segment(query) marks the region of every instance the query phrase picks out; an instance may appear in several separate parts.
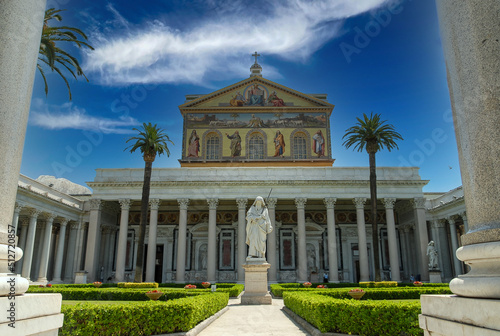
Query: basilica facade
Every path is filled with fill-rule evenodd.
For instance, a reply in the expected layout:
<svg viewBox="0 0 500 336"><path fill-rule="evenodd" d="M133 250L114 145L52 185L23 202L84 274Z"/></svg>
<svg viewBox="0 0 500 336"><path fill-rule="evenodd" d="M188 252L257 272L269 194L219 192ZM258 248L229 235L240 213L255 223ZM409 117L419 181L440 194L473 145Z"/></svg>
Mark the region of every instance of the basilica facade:
<svg viewBox="0 0 500 336"><path fill-rule="evenodd" d="M144 277L146 281L169 282L243 282L247 246L245 242L246 212L258 195L265 199L274 229L268 236L266 258L271 265L267 275L270 282L322 281L326 274L331 282L356 282L374 279L374 261L369 206L369 169L365 167L334 167L330 137L330 118L334 105L328 102L326 94L305 94L263 78L258 61L251 68L251 77L206 95L189 95L179 109L184 119L182 153L180 168L153 168L147 229ZM17 269L33 281L73 282L77 273L88 281L132 281L134 277L143 179L143 169L98 169L94 181L87 183L94 191L88 195L60 195L50 187L22 176L14 221L19 233L19 243L25 251L24 262ZM384 280L407 281L413 276L425 281L429 280L427 245L433 239L438 250L441 276L444 282L465 270L453 253L460 245L459 237L468 228L461 187L446 193L425 193L421 190L429 182L422 179L417 167L377 167L380 266Z"/></svg>

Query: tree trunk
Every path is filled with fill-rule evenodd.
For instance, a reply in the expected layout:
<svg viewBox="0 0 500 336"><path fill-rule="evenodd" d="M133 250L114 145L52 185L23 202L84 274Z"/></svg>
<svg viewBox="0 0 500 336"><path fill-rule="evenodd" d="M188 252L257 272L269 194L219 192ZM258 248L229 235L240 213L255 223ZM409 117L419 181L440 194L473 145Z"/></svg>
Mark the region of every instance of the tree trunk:
<svg viewBox="0 0 500 336"><path fill-rule="evenodd" d="M376 167L375 152L370 150L369 155L370 177L370 187L371 209L372 233L372 243L374 258L374 263L375 281L381 281L380 269L379 252L379 240L377 218L377 188Z"/></svg>
<svg viewBox="0 0 500 336"><path fill-rule="evenodd" d="M150 188L150 184L152 169L152 161L147 160L149 161L145 161L145 166L143 188L141 204L141 214L139 230L139 235L137 256L134 282L138 283L142 282L143 270L144 249L145 241L145 235L147 219L148 211Z"/></svg>

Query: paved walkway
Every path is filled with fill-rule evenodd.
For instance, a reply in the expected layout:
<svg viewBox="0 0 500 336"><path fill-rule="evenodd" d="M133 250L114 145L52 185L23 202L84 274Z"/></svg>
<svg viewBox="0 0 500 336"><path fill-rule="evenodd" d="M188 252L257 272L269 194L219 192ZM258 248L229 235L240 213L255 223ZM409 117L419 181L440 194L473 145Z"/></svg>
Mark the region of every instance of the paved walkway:
<svg viewBox="0 0 500 336"><path fill-rule="evenodd" d="M281 309L284 305L282 299L273 299L273 305L240 305L240 299L230 299L228 304L229 310L221 316L205 329L198 334L200 336L235 336L256 335L289 336L294 336L298 335L309 336L309 334L305 331L285 314Z"/></svg>

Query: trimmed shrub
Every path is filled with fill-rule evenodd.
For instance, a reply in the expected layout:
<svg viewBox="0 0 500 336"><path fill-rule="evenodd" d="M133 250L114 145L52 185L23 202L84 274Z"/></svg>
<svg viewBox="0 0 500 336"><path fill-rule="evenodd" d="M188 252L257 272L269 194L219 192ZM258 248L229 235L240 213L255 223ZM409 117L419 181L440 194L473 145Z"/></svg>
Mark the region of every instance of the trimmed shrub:
<svg viewBox="0 0 500 336"><path fill-rule="evenodd" d="M130 304L119 304L107 305L86 303L75 305L63 305L64 323L59 335L77 335L81 336L108 335L153 335L178 332L185 332L191 329L200 322L212 315L226 306L228 302L228 293L211 293L207 295L203 295L164 302L153 301Z"/></svg>
<svg viewBox="0 0 500 336"><path fill-rule="evenodd" d="M388 335L400 336L417 335L422 335L423 331L419 328L418 317L420 310L420 302L363 301L332 298L319 293L289 292L284 292L284 302L287 307L316 327L323 333L328 332L369 336Z"/></svg>
<svg viewBox="0 0 500 336"><path fill-rule="evenodd" d="M359 287L366 288L378 288L393 287L397 287L398 285L399 284L395 281L381 281L379 282L372 281L368 282L359 282Z"/></svg>
<svg viewBox="0 0 500 336"><path fill-rule="evenodd" d="M159 287L158 283L154 282L150 283L144 282L139 283L123 282L119 282L117 285L118 288L157 288Z"/></svg>

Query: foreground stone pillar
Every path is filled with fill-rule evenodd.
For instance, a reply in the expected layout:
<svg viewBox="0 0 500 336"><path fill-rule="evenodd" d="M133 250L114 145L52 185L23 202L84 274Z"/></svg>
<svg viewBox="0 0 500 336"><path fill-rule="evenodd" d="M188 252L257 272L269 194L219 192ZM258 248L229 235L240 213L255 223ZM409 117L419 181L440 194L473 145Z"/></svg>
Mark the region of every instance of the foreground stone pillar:
<svg viewBox="0 0 500 336"><path fill-rule="evenodd" d="M392 281L401 282L400 276L399 255L398 253L397 242L395 223L394 214L394 205L397 199L393 198L385 198L384 202L386 210L387 228L389 249L389 255L391 271Z"/></svg>
<svg viewBox="0 0 500 336"><path fill-rule="evenodd" d="M146 265L146 282L154 282L155 276L156 247L157 237L157 228L158 212L159 206L161 202L159 199L152 199L149 201L151 210L150 211L150 220L148 240L147 260Z"/></svg>
<svg viewBox="0 0 500 336"><path fill-rule="evenodd" d="M237 263L238 281L240 282L244 281L245 275L245 271L243 267L247 255L246 234L246 212L247 198L237 198L236 201L238 205L238 252Z"/></svg>
<svg viewBox="0 0 500 336"><path fill-rule="evenodd" d="M272 228L273 228L272 232L268 234L267 239L267 257L270 267L268 273L269 277L269 281L276 282L277 280L277 269L276 246L276 235L275 216L276 218L275 211L275 207L277 202L277 198L270 198L267 205L268 207L268 212L271 222Z"/></svg>
<svg viewBox="0 0 500 336"><path fill-rule="evenodd" d="M217 234L216 219L216 211L218 204L218 199L209 199L207 200L209 207L209 218L208 237L207 260L207 280L212 283L216 283L216 264L217 266L216 257Z"/></svg>
<svg viewBox="0 0 500 336"><path fill-rule="evenodd" d="M298 253L298 263L297 280L302 283L308 281L307 270L307 262L306 239L305 216L305 205L307 201L307 198L296 198L295 202L297 209L297 225L298 245L297 249Z"/></svg>
<svg viewBox="0 0 500 336"><path fill-rule="evenodd" d="M59 237L57 241L56 253L55 262L53 282L58 283L62 283L61 273L62 275L62 268L64 253L64 249L66 237L66 228L68 223L68 219L64 219L60 224Z"/></svg>
<svg viewBox="0 0 500 336"><path fill-rule="evenodd" d="M360 267L360 282L369 281L369 265L367 247L367 243L365 223L364 212L364 205L366 201L366 198L356 198L352 201L355 203L357 216L358 238L359 263Z"/></svg>
<svg viewBox="0 0 500 336"><path fill-rule="evenodd" d="M498 127L500 123L500 23L500 2L496 0L463 0L459 2L451 0L438 0L437 4L443 45L448 75L448 80L461 169L468 224L468 232L461 237L462 245L456 253L457 257L471 267L471 271L454 279L450 283L450 290L459 296L446 296L440 297L422 296L422 314L420 318L420 327L424 329L424 334L441 335L500 335L500 320L497 315L500 310L500 277L499 261L500 257L500 208L498 202L500 191L500 131Z"/></svg>
<svg viewBox="0 0 500 336"><path fill-rule="evenodd" d="M129 213L131 201L130 199L120 199L119 202L121 207L120 226L118 236L117 256L116 263L116 269L115 278L116 282L125 282L125 273L126 251L127 237L128 233Z"/></svg>
<svg viewBox="0 0 500 336"><path fill-rule="evenodd" d="M329 272L329 282L335 283L339 283L338 270L337 242L335 226L334 207L336 202L336 198L325 198L324 200L327 210L327 223L328 245L328 250Z"/></svg>
<svg viewBox="0 0 500 336"><path fill-rule="evenodd" d="M186 246L187 224L187 210L189 202L189 199L178 199L179 207L180 208L179 225L177 244L176 277L176 281L180 283L184 282L186 263Z"/></svg>
<svg viewBox="0 0 500 336"><path fill-rule="evenodd" d="M38 277L37 282L47 282L47 274L49 259L49 255L51 248L52 233L53 223L55 216L54 214L49 214L46 219L44 235L43 240L42 251L40 261L40 265Z"/></svg>

